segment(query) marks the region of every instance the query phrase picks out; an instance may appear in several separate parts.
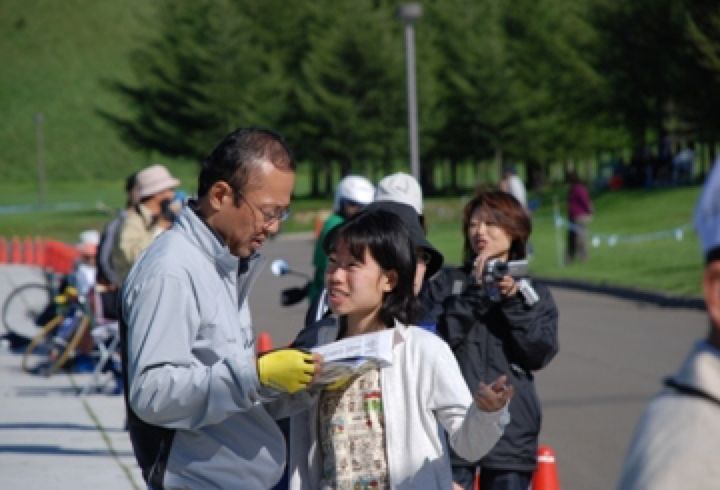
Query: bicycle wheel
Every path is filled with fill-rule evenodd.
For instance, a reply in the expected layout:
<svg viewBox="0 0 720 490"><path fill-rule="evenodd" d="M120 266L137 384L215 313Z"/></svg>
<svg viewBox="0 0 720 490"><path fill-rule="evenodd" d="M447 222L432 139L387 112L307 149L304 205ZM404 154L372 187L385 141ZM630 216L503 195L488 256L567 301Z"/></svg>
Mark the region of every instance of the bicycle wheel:
<svg viewBox="0 0 720 490"><path fill-rule="evenodd" d="M74 358L76 353L76 348L87 331L90 324L90 317L86 314L84 314L64 349L56 359L51 361L50 371L49 374L53 374L63 367L67 361Z"/></svg>
<svg viewBox="0 0 720 490"><path fill-rule="evenodd" d="M11 333L27 340L31 339L38 333L38 325L36 322L40 316L52 303L52 297L50 288L44 284L36 283L31 283L20 286L12 291L3 304L2 313L3 324L8 333Z"/></svg>
<svg viewBox="0 0 720 490"><path fill-rule="evenodd" d="M49 374L50 363L48 357L52 347L52 339L58 327L64 319L64 315L55 315L42 329L42 330L33 337L24 354L22 360L22 369L27 372L31 373L35 373L45 367L46 374Z"/></svg>

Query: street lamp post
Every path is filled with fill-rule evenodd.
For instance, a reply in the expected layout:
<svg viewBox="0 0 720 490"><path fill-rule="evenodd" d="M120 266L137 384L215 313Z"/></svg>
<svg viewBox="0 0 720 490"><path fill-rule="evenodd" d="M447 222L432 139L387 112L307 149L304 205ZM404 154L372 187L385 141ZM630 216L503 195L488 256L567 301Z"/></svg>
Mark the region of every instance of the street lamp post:
<svg viewBox="0 0 720 490"><path fill-rule="evenodd" d="M46 172L44 158L44 135L43 131L44 117L43 112L35 113L34 119L36 132L36 163L38 180L39 198L39 204L41 207L45 205L46 201L46 191L47 187L46 178Z"/></svg>
<svg viewBox="0 0 720 490"><path fill-rule="evenodd" d="M420 182L419 142L418 144L418 117L416 83L415 52L414 23L422 16L422 9L421 5L413 3L401 5L398 9L397 14L398 18L405 24L405 43L407 90L408 110L408 136L410 152L411 170L413 176Z"/></svg>

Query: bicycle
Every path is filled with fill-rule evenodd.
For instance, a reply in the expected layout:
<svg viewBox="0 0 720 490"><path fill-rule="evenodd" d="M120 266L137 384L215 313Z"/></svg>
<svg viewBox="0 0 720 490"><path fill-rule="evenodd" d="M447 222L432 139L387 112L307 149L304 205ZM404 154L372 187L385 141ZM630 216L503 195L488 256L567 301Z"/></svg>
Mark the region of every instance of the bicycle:
<svg viewBox="0 0 720 490"><path fill-rule="evenodd" d="M22 358L22 369L27 372L49 376L60 370L69 361L75 358L80 343L94 324L93 313L84 297L80 295L74 287L68 285L63 292L54 299L58 309L57 314L51 318L31 340Z"/></svg>
<svg viewBox="0 0 720 490"><path fill-rule="evenodd" d="M9 334L16 336L19 340L30 341L37 333L38 327L45 324L55 316L55 305L53 301L60 287L62 280L60 275L56 274L51 270L45 272L46 283L29 283L18 286L6 298L2 306L2 322L5 329Z"/></svg>
<svg viewBox="0 0 720 490"><path fill-rule="evenodd" d="M38 253L40 257L35 265L40 266L45 279L44 283L35 281L18 286L10 293L2 304L2 325L10 337L20 345L24 344L35 336L39 326L43 325L55 315L53 299L64 287L69 276L73 273L79 252L76 247L58 241L50 240L42 242L42 247Z"/></svg>

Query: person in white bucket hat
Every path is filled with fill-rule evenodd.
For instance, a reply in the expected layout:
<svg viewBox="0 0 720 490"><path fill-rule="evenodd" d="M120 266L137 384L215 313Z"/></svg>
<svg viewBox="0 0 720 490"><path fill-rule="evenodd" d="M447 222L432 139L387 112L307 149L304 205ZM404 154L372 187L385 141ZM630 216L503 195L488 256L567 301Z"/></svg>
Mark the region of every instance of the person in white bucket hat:
<svg viewBox="0 0 720 490"><path fill-rule="evenodd" d="M720 162L716 161L695 210L695 227L700 239L704 259L703 288L705 304L709 319L709 329L707 337L696 342L678 371L664 381L664 389L650 402L640 420L627 453L618 486L618 490L638 490L642 489L665 490L687 487L700 490L716 489L720 484L720 468L717 464L717 455L720 451Z"/></svg>
<svg viewBox="0 0 720 490"><path fill-rule="evenodd" d="M420 217L423 215L423 195L421 187L417 180L411 175L401 172L397 172L381 179L378 183L375 195L375 201L391 201L398 202L412 206Z"/></svg>
<svg viewBox="0 0 720 490"><path fill-rule="evenodd" d="M142 170L137 173L133 192L137 194L139 201L128 212L118 236L116 245L113 249L111 260L112 266L120 280L124 280L142 252L147 248L158 235L171 226L173 219L173 213L171 208L175 194L175 188L179 186L181 182L177 178L173 177L164 165L154 164Z"/></svg>

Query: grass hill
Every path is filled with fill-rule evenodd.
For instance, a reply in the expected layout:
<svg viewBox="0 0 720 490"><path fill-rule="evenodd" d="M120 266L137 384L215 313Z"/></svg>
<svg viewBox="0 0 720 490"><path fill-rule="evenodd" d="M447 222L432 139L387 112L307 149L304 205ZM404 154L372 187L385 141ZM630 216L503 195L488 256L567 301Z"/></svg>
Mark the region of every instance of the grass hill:
<svg viewBox="0 0 720 490"><path fill-rule="evenodd" d="M103 85L108 80L133 81L128 61L131 51L151 33L147 33L155 3L141 0L126 0L119 2L104 0L1 0L0 5L0 58L4 61L0 73L0 104L4 119L0 127L0 178L4 181L25 182L35 180L39 146L49 182L120 178L141 167L149 160L164 161L155 155L134 151L122 142L112 128L96 113L100 108L120 114L124 111L120 99ZM42 114L42 144L39 144L37 114Z"/></svg>

